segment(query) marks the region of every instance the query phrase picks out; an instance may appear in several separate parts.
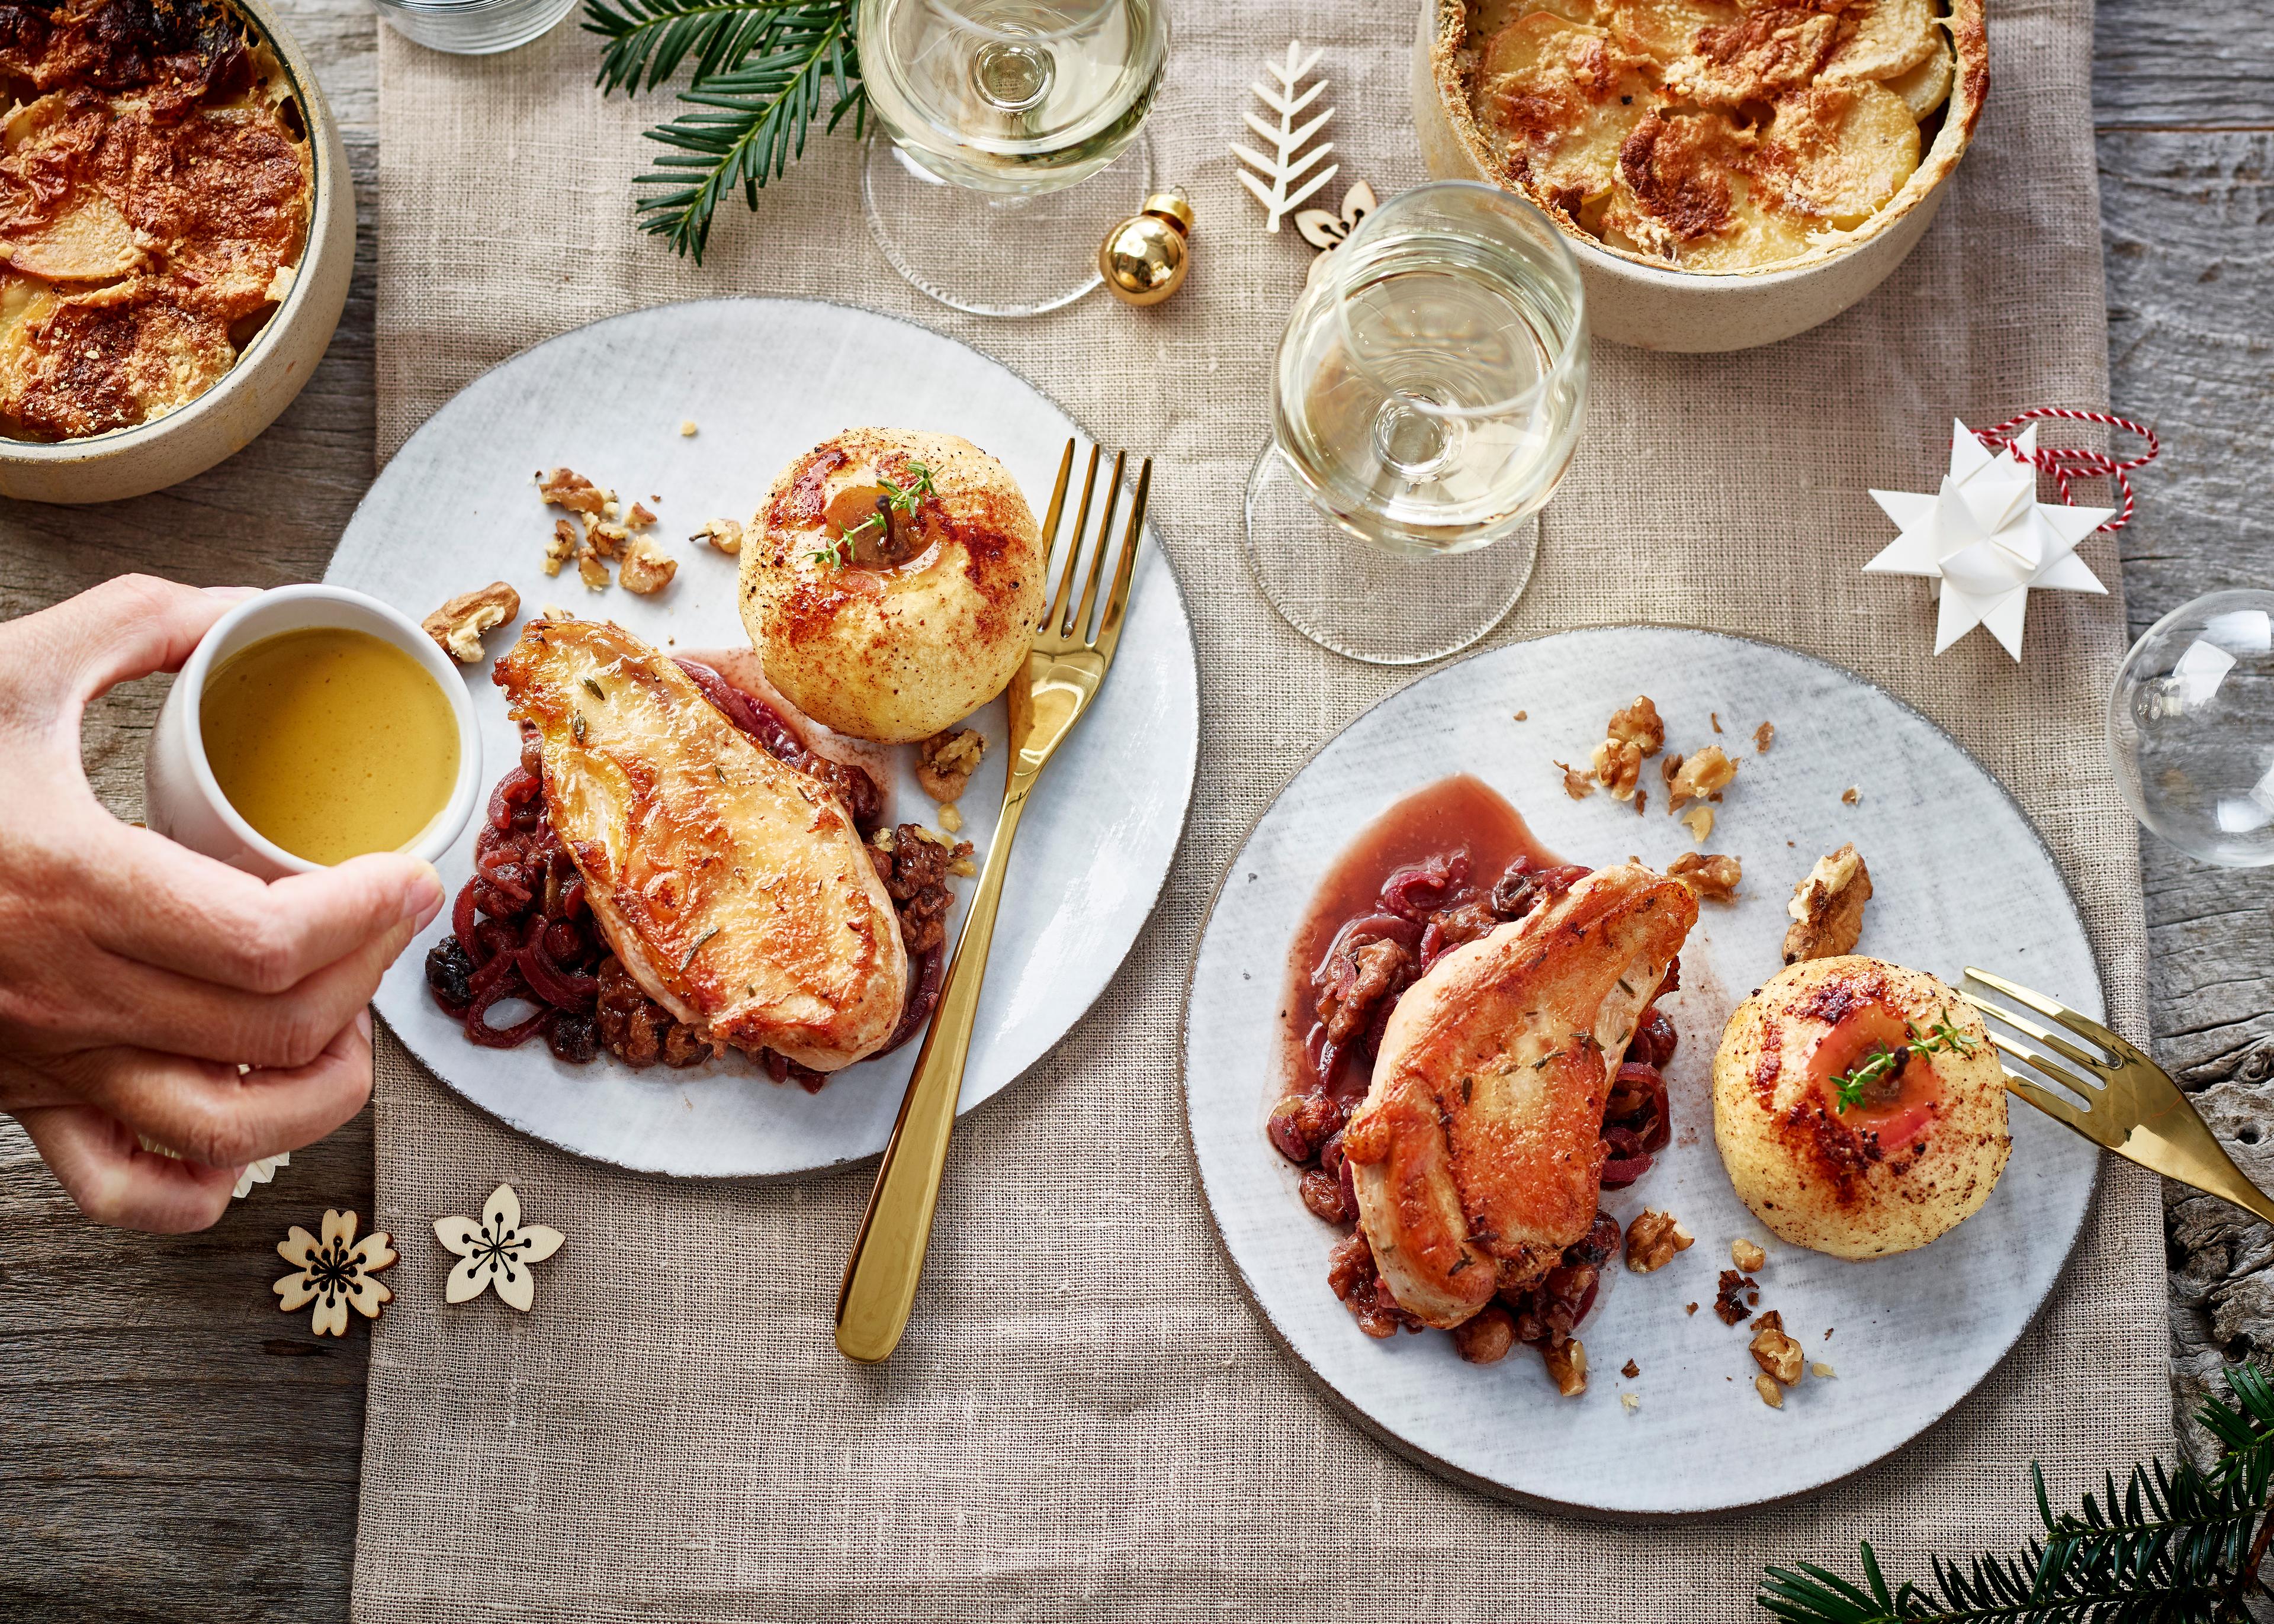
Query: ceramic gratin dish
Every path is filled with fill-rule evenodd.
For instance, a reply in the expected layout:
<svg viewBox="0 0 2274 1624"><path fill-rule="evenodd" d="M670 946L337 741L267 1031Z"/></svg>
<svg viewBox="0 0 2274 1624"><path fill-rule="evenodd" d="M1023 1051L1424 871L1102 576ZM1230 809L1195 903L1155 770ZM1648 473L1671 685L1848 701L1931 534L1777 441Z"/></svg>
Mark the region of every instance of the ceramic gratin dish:
<svg viewBox="0 0 2274 1624"><path fill-rule="evenodd" d="M149 422L98 435L52 443L0 438L0 497L79 505L122 500L178 484L226 459L260 435L301 391L325 352L344 308L354 257L355 200L344 147L309 58L266 0L228 0L281 63L307 132L313 181L308 232L292 286L282 302L218 382L193 401Z"/></svg>
<svg viewBox="0 0 2274 1624"><path fill-rule="evenodd" d="M1565 231L1579 264L1593 336L1643 348L1679 352L1721 352L1754 348L1796 335L1832 319L1871 292L1906 258L1931 223L1978 122L1989 80L1983 0L1949 0L1948 25L1957 56L1956 72L1939 130L1901 190L1863 225L1835 235L1799 258L1759 270L1706 271L1676 269L1611 246L1578 230ZM1415 120L1425 163L1432 177L1508 184L1470 105L1461 62L1467 26L1466 0L1422 0L1412 80Z"/></svg>

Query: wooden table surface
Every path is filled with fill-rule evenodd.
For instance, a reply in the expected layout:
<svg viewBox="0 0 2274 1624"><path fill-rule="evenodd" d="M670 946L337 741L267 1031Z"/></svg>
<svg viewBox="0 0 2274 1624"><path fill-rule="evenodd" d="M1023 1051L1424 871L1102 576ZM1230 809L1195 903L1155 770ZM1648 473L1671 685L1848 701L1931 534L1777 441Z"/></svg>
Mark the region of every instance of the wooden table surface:
<svg viewBox="0 0 2274 1624"><path fill-rule="evenodd" d="M331 1620L348 1616L367 1337L319 1341L272 1306L278 1202L242 1203L210 1232L167 1241L108 1232L81 1222L12 1122L0 1117L0 1616L12 1620ZM2141 516L2122 536L2126 589L2135 632L2195 595L2221 587L2274 583L2274 520L2257 487L2274 468L2274 45L2253 0L2102 0L2095 88L2114 409L2158 426L2165 456L2140 479ZM314 579L374 471L373 189L376 165L376 23L358 0L281 0L342 124L361 201L355 280L340 332L306 391L264 437L215 471L162 494L91 510L0 503L0 618L32 611L117 573L142 569L204 584ZM2149 839L2143 849L2157 1049L2262 1184L2274 1184L2274 1134L2261 1136L2274 1059L2274 873L2210 870ZM2274 1235L2208 1197L2168 1199L2174 1388L2186 1408L2223 1361L2274 1342ZM138 811L142 740L164 690L151 681L117 691L89 718L88 767L106 801L125 816ZM296 1211L328 1202L370 1211L372 1140L367 1113L284 1172Z"/></svg>

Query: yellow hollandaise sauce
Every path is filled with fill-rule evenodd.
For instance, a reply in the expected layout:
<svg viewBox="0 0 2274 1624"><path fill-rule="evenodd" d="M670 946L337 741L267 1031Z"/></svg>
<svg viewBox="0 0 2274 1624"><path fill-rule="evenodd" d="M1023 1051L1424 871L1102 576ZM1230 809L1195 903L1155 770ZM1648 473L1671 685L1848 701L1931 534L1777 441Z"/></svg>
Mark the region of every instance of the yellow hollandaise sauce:
<svg viewBox="0 0 2274 1624"><path fill-rule="evenodd" d="M409 846L447 808L460 766L457 725L449 697L414 658L377 635L344 628L313 628L279 634L247 646L215 667L201 695L200 726L206 755L223 794L253 829L287 852L320 865Z"/></svg>

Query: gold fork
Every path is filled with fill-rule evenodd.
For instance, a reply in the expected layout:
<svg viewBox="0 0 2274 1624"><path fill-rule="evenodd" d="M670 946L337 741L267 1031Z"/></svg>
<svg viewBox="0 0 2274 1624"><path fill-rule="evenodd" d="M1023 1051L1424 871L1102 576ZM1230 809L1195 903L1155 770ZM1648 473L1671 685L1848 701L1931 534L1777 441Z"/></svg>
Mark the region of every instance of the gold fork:
<svg viewBox="0 0 2274 1624"><path fill-rule="evenodd" d="M1149 494L1151 459L1142 462L1121 545L1095 630L1089 629L1126 463L1126 451L1115 458L1078 605L1073 600L1099 472L1100 450L1093 447L1055 598L1035 637L1025 670L1008 688L1010 762L1004 801L964 927L848 1259L836 1312L836 1342L844 1356L867 1364L889 1357L903 1334L920 1279L1013 840L1025 804L1038 776L1091 702L1112 663L1121 631ZM1068 440L1043 529L1043 556L1053 551L1076 447Z"/></svg>
<svg viewBox="0 0 2274 1624"><path fill-rule="evenodd" d="M1983 1014L2025 1035L2031 1042L2081 1068L2082 1077L1992 1033L1992 1041L2007 1059L2019 1061L2087 1101L2082 1108L2007 1066L2007 1089L2093 1142L2158 1173L2231 1202L2274 1224L2274 1202L2243 1175L2167 1072L2126 1040L2047 996L1970 966L1965 975L2047 1017L2102 1052L2097 1054L2010 1008L1962 989L1960 996Z"/></svg>

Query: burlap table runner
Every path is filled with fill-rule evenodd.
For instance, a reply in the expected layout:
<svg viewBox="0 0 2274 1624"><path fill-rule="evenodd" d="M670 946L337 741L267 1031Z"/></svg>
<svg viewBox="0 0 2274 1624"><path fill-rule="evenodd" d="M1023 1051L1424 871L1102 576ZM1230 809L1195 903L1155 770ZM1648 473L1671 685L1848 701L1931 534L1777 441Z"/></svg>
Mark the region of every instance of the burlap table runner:
<svg viewBox="0 0 2274 1624"><path fill-rule="evenodd" d="M861 226L853 144L822 137L752 220L730 206L699 272L631 229L627 179L650 160L637 131L664 109L593 94L594 42L572 29L502 58L457 61L381 34L380 414L384 453L481 369L565 327L654 301L727 293L817 294L907 316L969 341L1035 380L1101 437L1160 459L1156 520L1189 598L1205 680L1201 772L1181 861L1159 913L1103 1003L1054 1053L959 1132L916 1321L888 1367L851 1368L831 1345L829 1311L869 1172L784 1185L665 1183L566 1158L469 1109L388 1044L380 1068L377 1207L406 1252L394 1305L374 1331L355 1596L363 1620L1131 1617L1736 1619L1764 1560L1849 1558L1860 1534L1911 1574L1926 1549L2010 1544L2030 1515L2022 1463L2039 1455L2057 1491L2170 1439L2159 1223L2152 1180L2112 1162L2082 1245L2049 1312L1974 1397L1890 1462L1803 1503L1683 1526L1608 1527L1512 1507L1445 1484L1379 1447L1299 1379L1234 1294L1193 1187L1175 1085L1178 1004L1205 902L1236 838L1306 751L1404 678L1323 655L1282 626L1246 579L1235 541L1241 484L1264 432L1268 359L1308 251L1261 231L1224 153L1247 79L1292 35L1326 46L1344 172L1389 192L1422 178L1407 111L1409 2L1312 6L1181 0L1167 91L1151 125L1162 175L1190 188L1199 214L1196 271L1176 301L1142 314L1103 299L1028 323L967 320L916 297L879 259ZM1857 311L1803 339L1751 355L1684 359L1600 347L1584 450L1547 518L1537 578L1501 636L1646 619L1751 633L1843 663L1913 702L1978 753L2032 811L2085 906L2118 1025L2141 1034L2145 966L2135 843L2101 759L2099 703L2125 638L2120 597L2042 598L2019 667L1979 635L1937 660L1924 590L1856 574L1886 532L1864 487L1932 488L1953 414L1985 424L2029 403L2104 404L2105 334L2089 110L2090 0L2000 0L1991 22L1994 86L1982 132L1940 218L1909 263ZM432 1219L471 1209L500 1178L572 1239L546 1271L533 1315L444 1310ZM2115 550L2101 537L2084 553L2112 583ZM792 387L742 357L755 388Z"/></svg>

